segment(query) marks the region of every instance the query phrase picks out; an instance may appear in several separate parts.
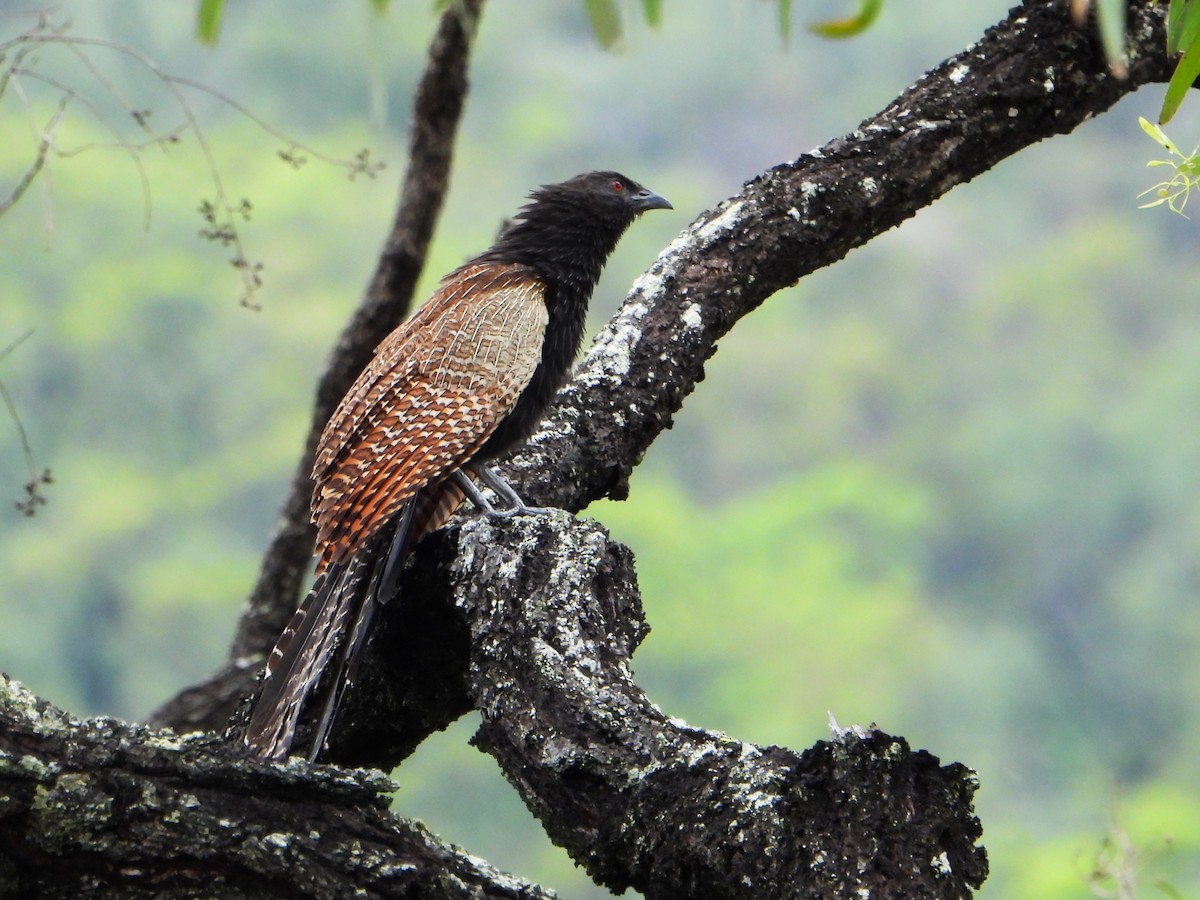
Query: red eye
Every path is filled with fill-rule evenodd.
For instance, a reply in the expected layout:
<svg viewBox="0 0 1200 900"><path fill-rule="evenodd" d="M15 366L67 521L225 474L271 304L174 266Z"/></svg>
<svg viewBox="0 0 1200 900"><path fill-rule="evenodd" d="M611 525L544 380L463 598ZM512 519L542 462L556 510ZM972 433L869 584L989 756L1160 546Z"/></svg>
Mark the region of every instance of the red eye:
<svg viewBox="0 0 1200 900"><path fill-rule="evenodd" d="M625 186L622 181L618 180L612 180L611 185L612 189L616 192L620 192L624 190Z"/></svg>

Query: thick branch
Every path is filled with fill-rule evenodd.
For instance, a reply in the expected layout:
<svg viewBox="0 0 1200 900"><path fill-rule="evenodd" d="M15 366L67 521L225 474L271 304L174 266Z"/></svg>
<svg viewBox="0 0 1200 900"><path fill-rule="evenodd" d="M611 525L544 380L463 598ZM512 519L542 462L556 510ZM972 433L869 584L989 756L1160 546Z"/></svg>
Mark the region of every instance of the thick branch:
<svg viewBox="0 0 1200 900"><path fill-rule="evenodd" d="M151 716L152 723L183 729L220 729L235 707L238 698L250 689L253 676L295 607L313 553L314 533L310 520L311 470L316 443L334 408L380 342L406 315L448 187L454 141L468 89L467 73L471 47L484 0L457 0L444 11L429 51L427 64L415 94L407 170L396 217L366 295L338 340L318 384L311 426L274 534L236 634L229 663L213 677L170 700Z"/></svg>
<svg viewBox="0 0 1200 900"><path fill-rule="evenodd" d="M382 775L302 765L271 766L235 757L213 736L185 739L110 720L77 722L0 676L0 897L305 897L504 898L528 900L553 896L536 886L505 875L436 840L421 827L390 816L384 794L393 787Z"/></svg>
<svg viewBox="0 0 1200 900"><path fill-rule="evenodd" d="M617 891L633 886L649 897L832 897L873 885L881 897L966 897L986 876L986 858L974 845L982 830L970 812L975 776L961 765L941 767L936 758L880 733L842 733L800 755L777 747L762 748L668 718L634 685L626 662L644 632L630 552L610 542L600 525L563 516L501 525L478 519L463 527L451 579L456 604L470 620L473 694L485 718L475 742L494 756L551 836L601 883Z"/></svg>
<svg viewBox="0 0 1200 900"><path fill-rule="evenodd" d="M333 756L387 767L399 760L385 748L413 735L407 719L379 715L377 681L397 687L445 685L444 696L456 709L479 708L485 717L475 743L492 754L551 836L601 883L615 890L633 887L652 897L836 897L869 884L883 897L966 897L986 876L986 856L975 844L982 831L970 808L975 776L962 765L941 766L935 758L883 733L843 732L801 754L775 747L758 747L669 718L632 682L627 661L646 632L630 552L611 542L601 525L564 514L503 522L474 519L436 536L424 558L436 564L403 585L402 597L427 590L420 604L401 602L375 644L388 650L374 658L368 679L338 724ZM401 607L425 608L419 631L396 627ZM451 600L430 603L430 594Z"/></svg>
<svg viewBox="0 0 1200 900"><path fill-rule="evenodd" d="M853 133L767 171L711 211L701 214L660 256L598 338L541 428L504 471L530 502L578 511L599 497L625 498L629 474L702 377L704 361L715 352L717 341L768 297L904 221L949 191L1044 138L1068 132L1144 84L1167 79L1170 69L1165 53L1165 5L1146 0L1130 1L1130 65L1127 79L1112 77L1093 30L1072 23L1069 0L1027 0L973 46L938 66Z"/></svg>

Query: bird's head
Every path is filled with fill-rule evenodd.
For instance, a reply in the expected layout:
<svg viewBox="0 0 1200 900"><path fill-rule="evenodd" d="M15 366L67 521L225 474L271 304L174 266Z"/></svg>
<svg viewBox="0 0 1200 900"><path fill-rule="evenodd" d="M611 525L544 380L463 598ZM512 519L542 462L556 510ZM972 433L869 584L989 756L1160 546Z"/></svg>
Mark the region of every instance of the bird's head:
<svg viewBox="0 0 1200 900"><path fill-rule="evenodd" d="M530 195L534 206L544 203L556 205L568 205L605 219L630 221L643 212L653 209L673 209L671 203L663 197L620 173L613 171L595 171L576 176L561 183L543 186Z"/></svg>
<svg viewBox="0 0 1200 900"><path fill-rule="evenodd" d="M628 226L643 212L653 209L672 209L666 199L618 172L597 171L583 174L559 183L542 186L530 194L530 200L504 228L493 247L478 258L534 265L545 272L556 271L562 278L574 278L580 271L584 281L594 283L604 262Z"/></svg>

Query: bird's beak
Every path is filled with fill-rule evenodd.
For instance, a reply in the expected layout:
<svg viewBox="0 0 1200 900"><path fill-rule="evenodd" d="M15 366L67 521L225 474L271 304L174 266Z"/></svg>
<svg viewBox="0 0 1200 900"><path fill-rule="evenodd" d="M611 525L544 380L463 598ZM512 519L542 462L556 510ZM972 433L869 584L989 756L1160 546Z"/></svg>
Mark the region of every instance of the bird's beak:
<svg viewBox="0 0 1200 900"><path fill-rule="evenodd" d="M642 189L633 195L630 199L634 207L639 211L643 211L653 209L673 209L672 204L664 197L647 189Z"/></svg>

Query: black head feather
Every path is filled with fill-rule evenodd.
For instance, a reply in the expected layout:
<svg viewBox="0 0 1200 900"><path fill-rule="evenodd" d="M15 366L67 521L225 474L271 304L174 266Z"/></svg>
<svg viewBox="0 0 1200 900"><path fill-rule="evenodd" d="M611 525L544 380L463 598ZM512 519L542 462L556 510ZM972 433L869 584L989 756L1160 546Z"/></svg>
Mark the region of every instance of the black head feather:
<svg viewBox="0 0 1200 900"><path fill-rule="evenodd" d="M539 367L513 409L479 453L481 460L500 454L529 433L562 384L581 345L588 305L603 266L623 233L639 214L649 209L671 209L669 201L616 171L596 171L539 188L530 194L531 202L521 209L490 249L475 260L522 264L531 267L542 279L549 316Z"/></svg>
<svg viewBox="0 0 1200 900"><path fill-rule="evenodd" d="M530 193L530 201L513 218L483 259L529 264L551 278L561 274L576 279L581 269L586 270L593 286L605 261L626 229L640 213L650 209L671 209L671 204L666 199L616 171L597 171L580 175L560 183L543 186Z"/></svg>

